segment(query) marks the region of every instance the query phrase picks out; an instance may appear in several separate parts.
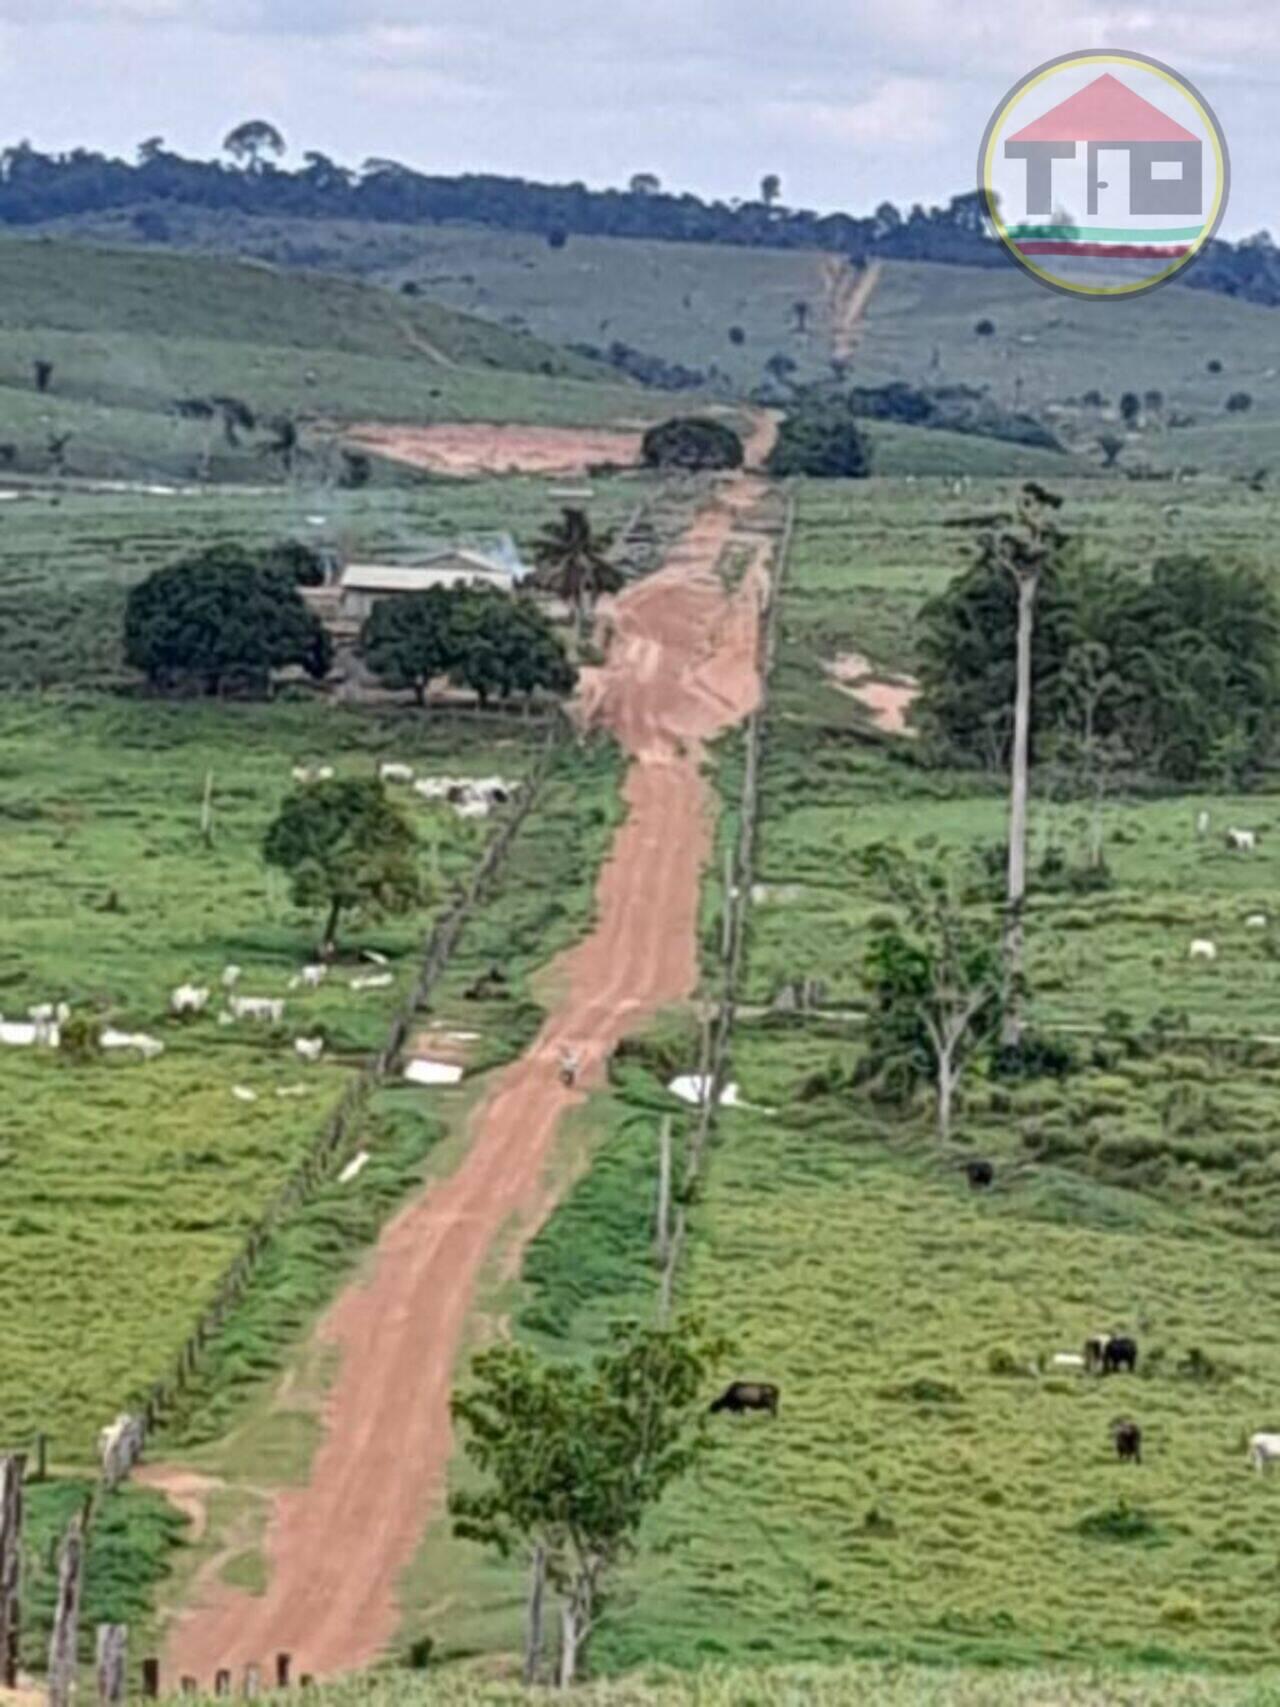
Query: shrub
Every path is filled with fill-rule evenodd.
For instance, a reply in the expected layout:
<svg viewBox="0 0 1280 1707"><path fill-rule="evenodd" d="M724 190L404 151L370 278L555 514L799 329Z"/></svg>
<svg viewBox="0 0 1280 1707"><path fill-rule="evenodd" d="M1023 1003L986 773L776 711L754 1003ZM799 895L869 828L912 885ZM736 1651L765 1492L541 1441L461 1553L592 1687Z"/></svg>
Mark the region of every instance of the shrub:
<svg viewBox="0 0 1280 1707"><path fill-rule="evenodd" d="M1228 413L1241 413L1246 412L1252 408L1253 400L1251 393L1242 390L1233 393L1227 398L1225 408Z"/></svg>
<svg viewBox="0 0 1280 1707"><path fill-rule="evenodd" d="M642 457L646 466L656 468L678 468L695 471L738 469L745 459L742 438L723 422L702 417L675 417L648 430L642 442Z"/></svg>
<svg viewBox="0 0 1280 1707"><path fill-rule="evenodd" d="M1221 360L1216 358L1212 358L1207 362L1206 367L1209 373L1214 375L1221 374L1223 370L1223 364Z"/></svg>
<svg viewBox="0 0 1280 1707"><path fill-rule="evenodd" d="M994 321L989 318L982 318L975 325L974 330L976 335L983 337L989 337L995 334L996 329Z"/></svg>
<svg viewBox="0 0 1280 1707"><path fill-rule="evenodd" d="M992 1074L997 1078L1025 1080L1047 1077L1062 1080L1077 1070L1079 1064L1076 1052L1070 1043L1028 1029L1018 1043L998 1047L992 1054Z"/></svg>
<svg viewBox="0 0 1280 1707"><path fill-rule="evenodd" d="M1085 1515L1076 1525L1077 1532L1086 1538L1124 1543L1140 1542L1148 1544L1158 1543L1161 1538L1158 1526L1148 1512L1132 1505L1122 1498L1107 1507Z"/></svg>
<svg viewBox="0 0 1280 1707"><path fill-rule="evenodd" d="M769 472L777 478L800 476L815 478L865 478L871 471L872 451L847 397L807 391L798 397L782 423L769 463Z"/></svg>

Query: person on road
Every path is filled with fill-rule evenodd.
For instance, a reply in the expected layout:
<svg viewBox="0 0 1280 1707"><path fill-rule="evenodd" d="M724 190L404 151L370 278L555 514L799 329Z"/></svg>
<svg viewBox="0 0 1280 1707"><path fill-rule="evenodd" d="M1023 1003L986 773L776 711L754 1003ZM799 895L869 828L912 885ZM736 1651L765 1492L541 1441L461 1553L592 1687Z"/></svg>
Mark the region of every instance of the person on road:
<svg viewBox="0 0 1280 1707"><path fill-rule="evenodd" d="M559 1070L561 1082L567 1086L572 1086L575 1082L579 1066L579 1059L576 1051L562 1045L559 1054Z"/></svg>

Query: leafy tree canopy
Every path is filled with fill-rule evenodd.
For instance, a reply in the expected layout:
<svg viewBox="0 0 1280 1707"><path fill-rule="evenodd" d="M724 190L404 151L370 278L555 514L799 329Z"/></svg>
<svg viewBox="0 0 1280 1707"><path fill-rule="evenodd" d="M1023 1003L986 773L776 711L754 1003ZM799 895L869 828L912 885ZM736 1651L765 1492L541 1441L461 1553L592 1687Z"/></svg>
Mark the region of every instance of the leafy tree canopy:
<svg viewBox="0 0 1280 1707"><path fill-rule="evenodd" d="M292 575L268 565L236 544L222 544L154 572L130 591L126 604L124 639L126 660L161 688L194 678L213 694L229 681L261 690L273 669L299 664L318 679L327 673L331 658L330 641L318 619L303 604Z"/></svg>
<svg viewBox="0 0 1280 1707"><path fill-rule="evenodd" d="M642 459L648 467L672 467L690 470L727 470L741 468L744 458L744 448L740 436L724 423L713 419L693 417L676 417L648 430L642 442Z"/></svg>
<svg viewBox="0 0 1280 1707"><path fill-rule="evenodd" d="M808 389L795 396L781 425L769 462L769 472L776 477L864 478L871 470L871 446L859 424L848 397L835 390Z"/></svg>
<svg viewBox="0 0 1280 1707"><path fill-rule="evenodd" d="M1087 562L1077 543L1062 536L1041 576L1033 648L1032 751L1042 754L1066 732L1083 737L1082 706L1089 706L1088 741L1122 742L1131 766L1182 783L1208 779L1242 787L1273 752L1280 725L1280 608L1270 587L1255 571L1189 555L1159 559L1147 575L1105 571ZM979 541L976 563L921 610L919 725L948 758L1000 771L1009 762L1015 682L1016 586L1002 559L997 529ZM1078 690L1083 677L1107 681L1107 691L1099 700Z"/></svg>
<svg viewBox="0 0 1280 1707"><path fill-rule="evenodd" d="M562 696L573 692L577 673L543 612L531 603L487 588L441 588L377 601L361 635L361 645L369 666L388 686L412 688L421 705L432 678L443 675L476 693L482 705L495 696L501 699L541 692Z"/></svg>
<svg viewBox="0 0 1280 1707"><path fill-rule="evenodd" d="M589 1364L542 1360L526 1346L504 1343L480 1353L472 1367L471 1383L453 1396L453 1415L463 1428L465 1452L480 1476L479 1486L457 1491L449 1498L455 1533L508 1554L517 1549L541 1548L550 1582L563 1599L562 1683L572 1682L578 1658L596 1619L605 1582L633 1546L643 1517L707 1450L706 1386L728 1346L688 1317L667 1330L625 1324L615 1327L611 1341Z"/></svg>
<svg viewBox="0 0 1280 1707"><path fill-rule="evenodd" d="M320 952L328 957L334 950L341 915L355 913L368 918L411 911L422 898L415 832L376 778L336 779L301 786L286 798L263 843L264 862L289 873L293 903L301 908L327 910Z"/></svg>

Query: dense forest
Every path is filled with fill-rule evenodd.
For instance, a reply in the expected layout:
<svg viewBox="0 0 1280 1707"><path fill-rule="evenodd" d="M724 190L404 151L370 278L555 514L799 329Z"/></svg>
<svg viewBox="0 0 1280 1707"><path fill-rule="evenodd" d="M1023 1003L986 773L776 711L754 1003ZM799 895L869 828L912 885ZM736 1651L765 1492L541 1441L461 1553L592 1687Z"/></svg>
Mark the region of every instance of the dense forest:
<svg viewBox="0 0 1280 1707"><path fill-rule="evenodd" d="M432 176L391 160L370 159L358 172L311 151L297 170L282 169L270 156L283 153L283 138L264 121L249 121L227 137L228 162L191 160L169 150L158 136L141 143L135 163L80 148L58 155L43 154L24 141L0 151L0 223L19 227L111 209L134 209L140 234L156 243L166 241L165 206L178 204L264 216L422 223L457 221L542 234L556 246L578 234L828 250L860 261L872 256L983 266L1007 264L1005 251L985 235L978 192L954 195L946 207L900 209L886 200L871 215L827 214L781 206L774 177L763 180L760 199L729 203L665 192L654 177L639 173L627 189L592 190L583 184L547 185L494 175ZM1280 303L1280 255L1265 232L1236 245L1216 241L1188 272L1186 283L1266 304Z"/></svg>

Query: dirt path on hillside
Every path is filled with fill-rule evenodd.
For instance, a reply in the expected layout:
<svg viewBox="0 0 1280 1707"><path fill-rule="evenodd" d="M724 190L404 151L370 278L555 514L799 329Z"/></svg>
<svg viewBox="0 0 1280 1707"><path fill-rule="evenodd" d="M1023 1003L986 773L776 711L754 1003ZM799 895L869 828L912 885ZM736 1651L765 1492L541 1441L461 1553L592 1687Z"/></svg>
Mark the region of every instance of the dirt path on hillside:
<svg viewBox="0 0 1280 1707"><path fill-rule="evenodd" d="M857 270L845 260L832 256L823 264L820 274L827 310L833 357L837 362L848 362L854 354L862 335L861 323L880 276L882 263L873 260Z"/></svg>
<svg viewBox="0 0 1280 1707"><path fill-rule="evenodd" d="M337 1352L337 1374L323 1407L323 1435L307 1486L275 1495L265 1537L269 1587L254 1598L205 1573L192 1606L173 1623L165 1651L166 1676L192 1675L208 1686L216 1670L291 1652L297 1673L330 1674L369 1665L384 1650L397 1628L396 1586L442 1502L452 1443L447 1401L480 1277L499 1246L511 1266L554 1203L547 1171L561 1117L604 1079L607 1058L619 1040L660 1008L691 996L697 981L696 927L700 880L711 847L712 815L701 768L705 741L746 716L758 701L757 637L772 541L751 528L749 512L764 487L744 476L720 487L677 543L662 570L611 601L612 642L605 666L585 672L578 710L582 722L610 727L633 759L624 786L628 811L597 884L597 919L589 935L552 967L556 1004L526 1055L496 1074L468 1124L468 1147L453 1174L432 1185L388 1223L365 1275L345 1289L317 1326L319 1341ZM729 541L750 551L750 564L733 592L727 592L716 566ZM567 1090L557 1074L560 1048L574 1048L581 1062L579 1085ZM162 1465L146 1474L151 1485L164 1487L170 1475ZM773 427L764 422L754 448L767 451Z"/></svg>

